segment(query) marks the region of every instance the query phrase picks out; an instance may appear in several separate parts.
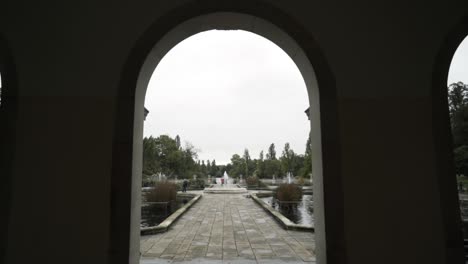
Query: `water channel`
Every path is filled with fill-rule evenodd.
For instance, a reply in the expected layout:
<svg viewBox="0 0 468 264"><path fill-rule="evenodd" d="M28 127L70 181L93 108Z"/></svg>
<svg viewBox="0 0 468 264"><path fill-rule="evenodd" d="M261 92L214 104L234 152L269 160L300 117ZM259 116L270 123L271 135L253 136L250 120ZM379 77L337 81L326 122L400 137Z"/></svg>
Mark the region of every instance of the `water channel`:
<svg viewBox="0 0 468 264"><path fill-rule="evenodd" d="M286 203L277 201L273 196L260 198L262 200L271 206L294 223L303 225L308 226L313 226L313 202L312 195L305 194L300 202L290 202Z"/></svg>

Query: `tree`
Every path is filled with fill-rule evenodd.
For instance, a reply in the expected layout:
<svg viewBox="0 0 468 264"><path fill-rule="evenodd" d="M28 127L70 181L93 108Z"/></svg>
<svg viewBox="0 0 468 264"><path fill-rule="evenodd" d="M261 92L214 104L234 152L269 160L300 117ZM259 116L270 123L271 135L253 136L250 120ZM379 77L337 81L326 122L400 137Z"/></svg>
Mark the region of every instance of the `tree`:
<svg viewBox="0 0 468 264"><path fill-rule="evenodd" d="M453 141L455 148L465 145L468 145L468 86L461 82L450 84L448 94L450 115L452 131Z"/></svg>
<svg viewBox="0 0 468 264"><path fill-rule="evenodd" d="M232 167L233 167L231 163L226 164L223 168L223 172L225 171L230 175L231 175Z"/></svg>
<svg viewBox="0 0 468 264"><path fill-rule="evenodd" d="M183 149L179 149L179 151L182 151L183 155L183 162L181 170L181 175L185 178L191 177L191 176L197 172L197 168L195 160L198 157L197 152L194 146L189 142L185 142L185 148Z"/></svg>
<svg viewBox="0 0 468 264"><path fill-rule="evenodd" d="M249 164L251 161L251 160L248 149L246 148L244 151L243 159L245 163L245 176L248 177L250 172L249 168Z"/></svg>
<svg viewBox="0 0 468 264"><path fill-rule="evenodd" d="M175 140L176 146L179 150L181 146L181 143L179 135L176 135Z"/></svg>
<svg viewBox="0 0 468 264"><path fill-rule="evenodd" d="M276 158L276 152L274 143L273 143L269 146L268 151L267 155L266 153L266 158L269 160L275 160Z"/></svg>
<svg viewBox="0 0 468 264"><path fill-rule="evenodd" d="M299 175L306 178L307 177L311 174L312 170L312 158L311 145L311 141L310 134L309 136L306 143L306 147L305 151L303 164L302 167L299 171Z"/></svg>
<svg viewBox="0 0 468 264"><path fill-rule="evenodd" d="M143 142L143 175L147 175L150 176L157 173L160 169L160 164L158 160L156 150L155 139L151 136L148 138L144 137Z"/></svg>
<svg viewBox="0 0 468 264"><path fill-rule="evenodd" d="M265 160L264 161L264 176L268 178L272 178L273 176L277 177L281 175L282 175L281 167L281 163L280 160L275 159L271 160L272 159L267 159Z"/></svg>
<svg viewBox="0 0 468 264"><path fill-rule="evenodd" d="M303 176L301 173L304 167L305 161L305 156L300 154L295 154L294 157L292 169L292 174L295 175Z"/></svg>
<svg viewBox="0 0 468 264"><path fill-rule="evenodd" d="M177 146L177 140L172 138L167 135L162 135L154 139L152 136L143 139L143 174L147 175L151 175L160 173L164 174L168 177L173 177L178 176L183 178L187 178L197 171L197 165L195 161L197 157L197 152L193 145L187 142L185 148L181 148Z"/></svg>
<svg viewBox="0 0 468 264"><path fill-rule="evenodd" d="M283 150L281 158L281 163L283 170L284 173L289 173L287 172L293 173L293 171L295 164L295 155L294 151L290 148L290 144L288 143L286 143Z"/></svg>
<svg viewBox="0 0 468 264"><path fill-rule="evenodd" d="M449 85L448 90L448 94L449 108L451 116L452 117L464 107L466 106L468 98L467 94L468 92L468 84L465 85L463 82L456 82L458 83L453 83Z"/></svg>
<svg viewBox="0 0 468 264"><path fill-rule="evenodd" d="M454 158L456 173L468 176L468 105L468 85L460 82L449 85L448 90L448 97L452 132L454 151Z"/></svg>
<svg viewBox="0 0 468 264"><path fill-rule="evenodd" d="M247 162L251 160L249 152L247 148L244 150L243 159Z"/></svg>
<svg viewBox="0 0 468 264"><path fill-rule="evenodd" d="M216 162L214 159L211 164L211 168L210 175L216 176L219 175L218 170L218 166L217 168Z"/></svg>
<svg viewBox="0 0 468 264"><path fill-rule="evenodd" d="M454 149L454 157L456 173L468 176L468 147L467 145L463 145Z"/></svg>
<svg viewBox="0 0 468 264"><path fill-rule="evenodd" d="M205 162L203 159L201 162L201 166L200 170L202 174L206 176L208 174L206 164L205 166Z"/></svg>
<svg viewBox="0 0 468 264"><path fill-rule="evenodd" d="M227 173L233 177L239 177L241 174L244 175L246 169L245 168L245 160L237 154L234 154L231 158L231 164L232 166L229 172Z"/></svg>
<svg viewBox="0 0 468 264"><path fill-rule="evenodd" d="M306 143L305 154L307 156L312 156L312 154L311 151L312 153L311 147L312 147L311 143L311 139L310 134L309 132L309 136Z"/></svg>
<svg viewBox="0 0 468 264"><path fill-rule="evenodd" d="M158 159L160 160L162 173L163 173L169 177L181 176L183 164L184 154L177 148L175 140L171 138L167 135L162 135L155 139L157 154L158 152Z"/></svg>
<svg viewBox="0 0 468 264"><path fill-rule="evenodd" d="M256 162L256 175L260 178L264 178L265 176L265 170L264 157L263 150L262 150L259 155L259 159Z"/></svg>

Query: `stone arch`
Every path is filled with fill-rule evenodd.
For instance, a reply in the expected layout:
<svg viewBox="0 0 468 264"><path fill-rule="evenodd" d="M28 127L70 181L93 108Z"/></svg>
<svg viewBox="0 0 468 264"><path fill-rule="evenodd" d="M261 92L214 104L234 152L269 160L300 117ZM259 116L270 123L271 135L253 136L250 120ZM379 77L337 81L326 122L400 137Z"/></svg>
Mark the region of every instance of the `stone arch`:
<svg viewBox="0 0 468 264"><path fill-rule="evenodd" d="M447 79L450 66L453 57L457 49L461 43L468 34L468 17L464 17L447 35L445 41L440 48L435 60L431 93L432 98L433 136L436 158L436 166L441 209L444 229L445 238L444 242L447 254L447 259L449 263L462 263L463 249L462 224L460 217L460 213L456 180L453 155L453 148L448 101Z"/></svg>
<svg viewBox="0 0 468 264"><path fill-rule="evenodd" d="M317 257L318 263L345 263L346 259L344 244L343 217L343 196L341 184L336 93L334 79L318 46L309 34L283 13L269 6L263 6L241 1L230 6L223 6L216 8L201 8L200 5L185 7L168 14L166 18L150 27L136 45L127 61L122 76L117 108L116 125L114 132L113 165L111 195L111 263L125 263L129 259L131 264L137 262L139 250L139 216L141 175L143 123L143 106L147 85L152 73L163 56L173 47L186 38L198 33L213 29L231 30L238 29L249 31L269 39L285 51L297 65L305 81L309 96L312 140L314 187Z"/></svg>
<svg viewBox="0 0 468 264"><path fill-rule="evenodd" d="M0 107L0 144L1 148L0 169L0 175L2 175L2 184L0 184L0 208L3 216L0 220L1 234L8 234L8 227L11 203L12 175L13 160L15 149L16 128L17 104L17 98L18 92L17 87L15 66L13 61L13 57L6 41L1 35L0 38L0 72L2 80L2 101ZM8 235L3 235L0 246L0 259L3 259L6 248Z"/></svg>

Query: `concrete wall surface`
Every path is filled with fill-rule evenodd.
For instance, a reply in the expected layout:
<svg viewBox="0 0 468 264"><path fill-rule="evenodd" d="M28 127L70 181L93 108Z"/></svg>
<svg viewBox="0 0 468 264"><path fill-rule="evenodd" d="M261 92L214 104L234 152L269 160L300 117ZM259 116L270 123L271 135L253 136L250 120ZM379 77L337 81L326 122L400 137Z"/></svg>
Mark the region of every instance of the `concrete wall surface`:
<svg viewBox="0 0 468 264"><path fill-rule="evenodd" d="M458 214L455 178L451 164L450 141L446 95L446 81L449 63L457 45L467 33L468 2L452 0L440 1L324 1L279 1L273 0L251 1L197 0L174 1L117 0L113 1L10 1L2 5L0 20L0 68L4 83L4 100L0 109L1 161L0 174L6 185L1 190L1 262L11 264L44 262L49 263L128 263L134 261L129 244L130 203L132 184L130 179L133 135L134 80L148 51L144 36L151 29L157 39L180 21L209 12L228 11L258 15L284 29L307 51L311 38L316 45L321 58L310 58L316 72L321 93L332 95L329 109L321 108L322 120L328 111L335 112L336 126L322 127L324 164L324 190L328 263L370 264L411 263L463 263L463 247ZM284 16L272 17L267 10L279 10ZM333 150L326 147L331 142L338 147ZM332 208L326 204L339 204Z"/></svg>

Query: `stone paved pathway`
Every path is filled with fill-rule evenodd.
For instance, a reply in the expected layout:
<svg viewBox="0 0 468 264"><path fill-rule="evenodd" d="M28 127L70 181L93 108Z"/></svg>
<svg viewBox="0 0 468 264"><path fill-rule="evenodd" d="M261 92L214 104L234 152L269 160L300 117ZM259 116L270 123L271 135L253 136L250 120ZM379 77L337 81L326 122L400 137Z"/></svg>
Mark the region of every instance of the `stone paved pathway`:
<svg viewBox="0 0 468 264"><path fill-rule="evenodd" d="M309 232L293 231L284 230L278 223L251 199L239 194L205 194L200 200L174 224L168 232L154 235L141 237L141 263L147 264L160 263L178 263L182 262L199 263L315 263L315 249L314 234Z"/></svg>

